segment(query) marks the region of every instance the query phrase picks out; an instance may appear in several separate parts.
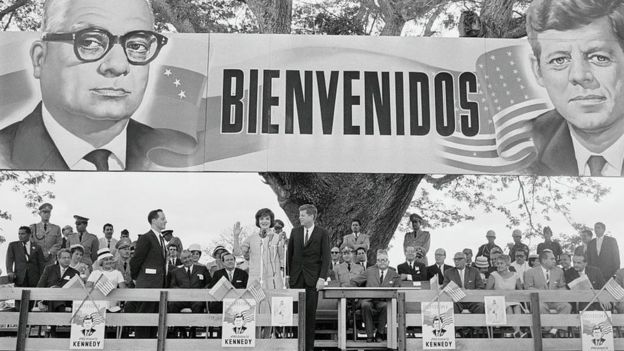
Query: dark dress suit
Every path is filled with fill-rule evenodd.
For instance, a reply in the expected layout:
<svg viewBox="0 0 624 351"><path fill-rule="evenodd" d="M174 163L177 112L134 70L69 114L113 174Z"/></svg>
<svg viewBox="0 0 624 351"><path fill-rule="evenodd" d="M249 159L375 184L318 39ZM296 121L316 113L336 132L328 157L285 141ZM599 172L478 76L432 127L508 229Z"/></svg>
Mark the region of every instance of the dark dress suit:
<svg viewBox="0 0 624 351"><path fill-rule="evenodd" d="M585 268L585 273L587 277L591 283L593 290L599 291L603 287L606 282L602 274L598 268L587 265ZM580 277L580 274L573 268L564 271L564 276L567 284L571 283L571 282ZM599 303L593 303L587 310L599 311L602 309ZM577 311L583 310L587 305L587 303L577 303Z"/></svg>
<svg viewBox="0 0 624 351"><path fill-rule="evenodd" d="M367 334L367 338L373 338L375 325L373 315L374 311L378 313L377 319L377 334L385 334L385 328L387 321L387 301L382 299L360 299L359 303ZM401 279L399 274L389 266L381 282L381 272L378 266L372 266L351 279L351 286L379 287L400 287Z"/></svg>
<svg viewBox="0 0 624 351"><path fill-rule="evenodd" d="M444 281L444 278L443 273L436 264L434 264L430 266L425 267L427 268L427 280L431 280L437 273L438 276L438 280L440 285L442 285ZM446 271L455 267L445 264L443 265L444 271Z"/></svg>
<svg viewBox="0 0 624 351"><path fill-rule="evenodd" d="M16 287L36 287L45 267L45 259L41 247L35 243L29 241L30 251L29 257L27 259L24 244L20 241L16 241L9 244L7 250L6 263L7 273L15 273L15 280L14 282Z"/></svg>
<svg viewBox="0 0 624 351"><path fill-rule="evenodd" d="M410 274L412 277L412 281L427 281L427 267L423 264L417 261L412 262L413 267L408 264L408 262L405 262L397 266L398 274Z"/></svg>
<svg viewBox="0 0 624 351"><path fill-rule="evenodd" d="M73 268L68 266L63 274L61 276L61 268L58 263L46 266L37 284L37 287L62 287L72 278L76 275L79 275L79 272ZM54 312L64 312L64 308L73 306L71 301L56 301L49 303L49 311Z"/></svg>
<svg viewBox="0 0 624 351"><path fill-rule="evenodd" d="M235 267L232 280L230 282L234 287L236 289L246 289L248 281L248 273L238 268ZM208 287L211 288L223 277L229 280L229 277L225 268L215 271ZM222 313L222 302L209 302L208 306L210 313Z"/></svg>
<svg viewBox="0 0 624 351"><path fill-rule="evenodd" d="M191 289L203 289L210 285L210 274L206 266L196 265L191 266L190 279L185 266L173 269L170 273L171 276L169 288L176 289L174 288ZM201 313L205 307L205 303L200 301L192 302L169 302L168 308L170 312L177 313L186 308L190 308L193 313Z"/></svg>
<svg viewBox="0 0 624 351"><path fill-rule="evenodd" d="M482 289L485 287L485 283L481 278L480 272L477 268L469 267L464 267L464 280L463 285L460 277L458 269L455 267L445 271L443 286L444 287L452 281L456 283L461 289L473 290ZM464 309L468 309L472 313L484 313L484 304L477 302L472 303L458 302L453 304L455 313L461 313Z"/></svg>
<svg viewBox="0 0 624 351"><path fill-rule="evenodd" d="M556 110L551 110L537 117L533 122L532 138L538 151L537 159L530 165L529 169L531 173L539 175L550 176L556 175L575 176L579 175L577 162L575 157L575 153L572 140L567 122Z"/></svg>
<svg viewBox="0 0 624 351"><path fill-rule="evenodd" d="M70 170L54 142L43 124L41 103L39 103L32 113L23 119L0 130L0 168L30 170ZM155 163L148 158L148 154L152 149L185 150L192 151L196 143L189 137L183 133L167 129L155 129L130 119L127 126L126 170L148 170L154 167Z"/></svg>
<svg viewBox="0 0 624 351"><path fill-rule="evenodd" d="M615 238L608 236L603 236L603 240L601 246L600 255L598 255L596 244L597 242L595 237L589 242L587 250L587 262L589 266L593 266L599 269L606 280L610 279L617 271L620 267L620 258L618 245Z"/></svg>
<svg viewBox="0 0 624 351"><path fill-rule="evenodd" d="M325 279L328 275L329 268L331 259L330 254L329 233L324 229L315 225L313 230L309 235L308 242L304 244L305 238L305 232L304 227L297 227L292 229L288 243L287 256L287 264L286 268L291 288L306 290L306 327L305 342L307 351L313 351L315 334L316 312L318 301L318 292L315 288L319 278Z"/></svg>
<svg viewBox="0 0 624 351"><path fill-rule="evenodd" d="M132 279L135 279L135 288L154 288L161 289L165 287L166 281L165 269L166 261L163 249L160 243L159 235L151 230L138 238L134 254L130 261L131 273ZM141 313L158 313L158 302L139 302L131 304L130 311ZM156 336L157 328L151 327L136 327L137 338L151 338Z"/></svg>

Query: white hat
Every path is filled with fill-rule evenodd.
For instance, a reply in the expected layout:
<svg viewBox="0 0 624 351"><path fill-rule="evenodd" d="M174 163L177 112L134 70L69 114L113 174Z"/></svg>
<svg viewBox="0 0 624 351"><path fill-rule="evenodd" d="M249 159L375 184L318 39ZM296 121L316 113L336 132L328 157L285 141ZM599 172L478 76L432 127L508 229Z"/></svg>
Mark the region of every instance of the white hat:
<svg viewBox="0 0 624 351"><path fill-rule="evenodd" d="M201 251L201 246L198 244L191 244L188 248L188 250L192 252L193 251L200 251L201 253L202 249Z"/></svg>
<svg viewBox="0 0 624 351"><path fill-rule="evenodd" d="M113 257L109 248L102 248L97 251L97 255L98 255L97 259L99 260L108 257Z"/></svg>

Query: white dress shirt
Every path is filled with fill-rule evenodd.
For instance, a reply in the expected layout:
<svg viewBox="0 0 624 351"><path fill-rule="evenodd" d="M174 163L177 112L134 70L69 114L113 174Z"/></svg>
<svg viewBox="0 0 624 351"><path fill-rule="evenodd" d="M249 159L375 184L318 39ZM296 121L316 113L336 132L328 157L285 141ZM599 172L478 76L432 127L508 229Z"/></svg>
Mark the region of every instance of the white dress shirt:
<svg viewBox="0 0 624 351"><path fill-rule="evenodd" d="M107 144L100 147L96 148L84 140L71 133L57 122L51 115L43 103L42 106L42 115L43 123L47 131L60 153L66 163L71 170L95 170L95 164L83 159L84 156L97 149L104 149L109 150L111 154L108 159L109 170L124 170L126 157L127 131L127 125L119 135L118 135Z"/></svg>
<svg viewBox="0 0 624 351"><path fill-rule="evenodd" d="M590 176L590 169L587 163L589 158L593 155L600 155L607 161L601 172L601 175L606 176L620 176L622 171L622 167L624 159L624 135L622 136L614 143L601 153L592 152L583 146L579 140L577 135L573 128L570 125L570 133L572 140L580 176Z"/></svg>

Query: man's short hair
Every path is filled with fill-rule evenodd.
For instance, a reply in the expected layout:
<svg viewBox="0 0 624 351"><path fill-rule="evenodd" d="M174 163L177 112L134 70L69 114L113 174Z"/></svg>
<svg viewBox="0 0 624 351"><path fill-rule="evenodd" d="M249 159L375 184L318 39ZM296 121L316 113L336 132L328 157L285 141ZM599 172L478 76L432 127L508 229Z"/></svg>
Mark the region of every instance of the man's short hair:
<svg viewBox="0 0 624 351"><path fill-rule="evenodd" d="M256 214L255 215L255 223L258 228L260 228L260 225L259 220L264 217L269 217L270 219L270 228L274 227L275 221L275 216L272 210L271 210L267 208L263 208L259 210L258 210Z"/></svg>
<svg viewBox="0 0 624 351"><path fill-rule="evenodd" d="M305 211L308 215L312 215L316 219L318 211L316 207L312 204L305 204L299 207L299 211Z"/></svg>
<svg viewBox="0 0 624 351"><path fill-rule="evenodd" d="M468 251L472 256L473 252L472 249L468 248L466 248L461 251L466 254Z"/></svg>
<svg viewBox="0 0 624 351"><path fill-rule="evenodd" d="M572 258L572 255L566 252L564 252L560 254L560 258L564 257L565 256L570 257L568 258Z"/></svg>
<svg viewBox="0 0 624 351"><path fill-rule="evenodd" d="M104 232L108 226L109 227L113 228L113 225L109 223L105 223L107 224L104 224L103 229Z"/></svg>
<svg viewBox="0 0 624 351"><path fill-rule="evenodd" d="M162 212L162 209L157 209L150 211L148 215L148 222L151 226L152 220L159 218L159 212Z"/></svg>
<svg viewBox="0 0 624 351"><path fill-rule="evenodd" d="M606 229L606 225L602 222L596 222L594 226L598 226L603 228L601 229Z"/></svg>
<svg viewBox="0 0 624 351"><path fill-rule="evenodd" d="M581 234L584 234L589 236L590 238L593 237L593 233L592 231L588 229L585 229L581 231Z"/></svg>
<svg viewBox="0 0 624 351"><path fill-rule="evenodd" d="M501 261L507 264L508 265L510 264L511 260L510 256L506 254L502 254L496 258L497 261Z"/></svg>
<svg viewBox="0 0 624 351"><path fill-rule="evenodd" d="M356 222L361 226L361 221L359 219L355 218L353 219L352 219L351 223Z"/></svg>
<svg viewBox="0 0 624 351"><path fill-rule="evenodd" d="M556 30L561 31L577 29L589 24L600 18L607 17L614 35L618 38L620 46L624 49L624 3L620 0L533 0L526 13L526 29L529 42L533 51L534 55L538 61L542 50L537 39L538 34L548 30Z"/></svg>
<svg viewBox="0 0 624 351"><path fill-rule="evenodd" d="M586 255L576 255L575 253L574 257L578 257L582 258L584 263L587 263L587 259Z"/></svg>
<svg viewBox="0 0 624 351"><path fill-rule="evenodd" d="M67 16L67 14L72 5L72 0L46 0L43 6L43 14L41 28L41 32L55 32L63 29ZM144 0L144 3L148 6L150 17L151 22L154 23L153 9L149 0Z"/></svg>
<svg viewBox="0 0 624 351"><path fill-rule="evenodd" d="M20 230L24 230L26 234L29 234L29 236L32 232L29 226L20 226L18 230L18 231Z"/></svg>
<svg viewBox="0 0 624 351"><path fill-rule="evenodd" d="M539 258L539 262L543 262L548 256L548 254L554 254L552 250L546 249L541 252L538 257Z"/></svg>
<svg viewBox="0 0 624 351"><path fill-rule="evenodd" d="M345 249L347 249L351 252L355 251L355 249L353 245L349 244L346 245L345 244L341 250L343 253Z"/></svg>
<svg viewBox="0 0 624 351"><path fill-rule="evenodd" d="M70 256L70 258L72 254L70 250L71 249L64 248L60 249L57 253L57 259L60 259L62 254L64 253L68 253Z"/></svg>
<svg viewBox="0 0 624 351"><path fill-rule="evenodd" d="M376 254L378 255L376 256L384 255L388 257L388 251L384 249L379 249Z"/></svg>
<svg viewBox="0 0 624 351"><path fill-rule="evenodd" d="M225 259L225 257L230 255L234 257L235 259L235 256L231 253L227 251L226 251L221 254L221 259L224 263Z"/></svg>
<svg viewBox="0 0 624 351"><path fill-rule="evenodd" d="M356 254L360 251L363 251L365 253L367 252L366 248L363 247L359 247L355 250Z"/></svg>

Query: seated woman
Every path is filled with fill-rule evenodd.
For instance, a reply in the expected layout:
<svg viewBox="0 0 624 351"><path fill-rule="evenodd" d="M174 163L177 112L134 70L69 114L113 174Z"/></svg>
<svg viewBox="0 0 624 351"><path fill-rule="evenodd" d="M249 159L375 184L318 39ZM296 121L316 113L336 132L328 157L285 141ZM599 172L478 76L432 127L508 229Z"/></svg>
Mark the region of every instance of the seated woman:
<svg viewBox="0 0 624 351"><path fill-rule="evenodd" d="M91 267L87 264L81 261L84 254L84 247L79 244L75 244L70 247L71 255L71 260L69 266L75 269L79 272L80 276L83 281L86 281L91 271Z"/></svg>
<svg viewBox="0 0 624 351"><path fill-rule="evenodd" d="M487 281L486 288L488 290L522 290L522 284L519 275L515 272L511 272L509 269L511 262L509 255L500 255L496 260L495 264L497 270L491 273ZM519 302L508 302L506 309L507 313L520 314L521 312L521 307ZM514 326L514 338L526 337L528 333L521 333L520 327Z"/></svg>
<svg viewBox="0 0 624 351"><path fill-rule="evenodd" d="M86 284L87 288L93 287L96 283L102 279L101 276L103 276L117 288L126 288L126 286L123 275L120 271L114 268L115 264L115 259L108 248L103 248L98 251L98 256L97 263L101 268L101 270L95 270L90 274ZM120 310L117 301L109 301L107 309L112 312L116 312Z"/></svg>

